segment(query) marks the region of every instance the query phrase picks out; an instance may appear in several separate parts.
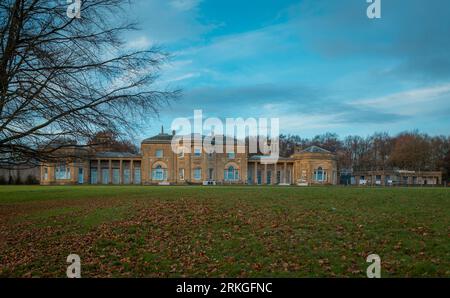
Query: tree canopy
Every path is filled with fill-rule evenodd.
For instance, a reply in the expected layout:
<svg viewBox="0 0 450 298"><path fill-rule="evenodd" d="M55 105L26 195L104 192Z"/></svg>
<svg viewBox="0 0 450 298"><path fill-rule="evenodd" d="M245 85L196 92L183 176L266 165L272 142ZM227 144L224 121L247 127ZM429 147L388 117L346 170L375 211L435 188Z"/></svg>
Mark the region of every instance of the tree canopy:
<svg viewBox="0 0 450 298"><path fill-rule="evenodd" d="M65 1L31 0L2 0L0 4L0 163L22 163L52 159L54 151L71 142L60 142L60 146L54 146L56 140L62 138L75 140L80 144L88 144L88 140L98 132L107 130L116 132L133 131L136 126L135 119L149 119L149 114L157 113L160 106L177 96L178 91L158 88L155 83L161 66L167 59L168 55L159 48L154 47L146 50L138 50L128 47L124 38L125 33L136 30L136 24L129 22L125 16L124 5L129 1L123 0L81 0L80 18L70 18L67 13L68 5Z"/></svg>

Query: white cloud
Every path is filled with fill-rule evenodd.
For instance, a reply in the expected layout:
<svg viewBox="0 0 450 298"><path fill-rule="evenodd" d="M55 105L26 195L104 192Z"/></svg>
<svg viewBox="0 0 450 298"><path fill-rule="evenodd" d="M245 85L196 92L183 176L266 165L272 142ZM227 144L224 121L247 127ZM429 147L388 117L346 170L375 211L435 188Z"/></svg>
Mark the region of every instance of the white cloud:
<svg viewBox="0 0 450 298"><path fill-rule="evenodd" d="M152 44L152 42L145 36L140 36L136 38L131 40L127 45L127 47L131 49L135 49L140 50L149 48Z"/></svg>
<svg viewBox="0 0 450 298"><path fill-rule="evenodd" d="M208 44L183 50L178 52L178 55L200 55L209 59L214 57L213 61L224 61L239 58L246 58L258 56L266 54L269 52L277 53L280 49L292 45L285 40L289 40L288 37L292 37L290 28L291 24L282 24L280 25L276 25L264 27L260 29L237 34L231 34L214 39Z"/></svg>
<svg viewBox="0 0 450 298"><path fill-rule="evenodd" d="M408 90L406 91L389 94L380 97L358 100L349 103L351 105L369 108L376 110L383 110L389 112L391 111L399 114L408 115L429 114L438 111L444 107L449 107L450 103L450 83L447 84L430 87L421 88Z"/></svg>
<svg viewBox="0 0 450 298"><path fill-rule="evenodd" d="M171 78L165 81L165 83L170 83L182 81L196 77L200 76L199 75L198 73L188 73L181 75L177 77Z"/></svg>
<svg viewBox="0 0 450 298"><path fill-rule="evenodd" d="M175 8L181 11L186 11L191 10L197 7L201 1L202 0L172 0L171 2L170 0L170 5Z"/></svg>
<svg viewBox="0 0 450 298"><path fill-rule="evenodd" d="M336 123L337 120L336 115L327 114L329 115L312 114L306 114L288 115L288 114L280 117L280 127L282 131L289 133L305 134L309 134L313 135L322 133L329 130L332 131L343 124Z"/></svg>
<svg viewBox="0 0 450 298"><path fill-rule="evenodd" d="M211 30L215 27L210 24L204 24L199 18L197 6L202 1L198 0L137 0L135 5L130 6L130 13L149 38L154 42L158 44L165 44L185 42L199 39L203 34Z"/></svg>

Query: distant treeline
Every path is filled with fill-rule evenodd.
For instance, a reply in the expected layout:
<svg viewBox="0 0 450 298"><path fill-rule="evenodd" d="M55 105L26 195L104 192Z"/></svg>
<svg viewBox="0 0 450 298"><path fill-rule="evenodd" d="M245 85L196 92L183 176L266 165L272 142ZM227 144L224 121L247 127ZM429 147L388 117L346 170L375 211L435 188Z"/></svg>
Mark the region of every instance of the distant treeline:
<svg viewBox="0 0 450 298"><path fill-rule="evenodd" d="M436 170L443 171L445 176L448 176L450 172L450 136L432 136L416 131L404 132L391 137L388 133L375 133L372 135L364 138L359 136L351 136L341 139L337 134L331 133L327 133L311 138L303 138L297 135L280 135L280 145L281 155L286 156L293 154L296 149L301 149L313 145L319 146L337 154L338 162L338 167L342 169L365 170L378 170L398 168L402 169L413 170L433 171Z"/></svg>

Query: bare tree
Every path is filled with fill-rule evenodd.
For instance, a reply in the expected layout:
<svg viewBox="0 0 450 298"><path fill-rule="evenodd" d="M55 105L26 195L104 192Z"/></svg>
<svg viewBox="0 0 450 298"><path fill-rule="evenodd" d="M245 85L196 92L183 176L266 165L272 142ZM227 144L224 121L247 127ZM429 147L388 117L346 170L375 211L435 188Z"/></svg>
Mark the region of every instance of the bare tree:
<svg viewBox="0 0 450 298"><path fill-rule="evenodd" d="M410 132L405 132L398 135L395 139L394 145L390 157L390 161L391 165L402 169L417 170L433 170L430 160L431 145L429 141L429 137L425 134L421 134L417 131Z"/></svg>
<svg viewBox="0 0 450 298"><path fill-rule="evenodd" d="M117 133L110 131L100 131L94 135L89 139L88 144L93 151L102 152L112 152L114 151L119 152L138 153L140 149L130 140L119 139Z"/></svg>
<svg viewBox="0 0 450 298"><path fill-rule="evenodd" d="M123 37L129 30L136 30L136 25L124 20L126 0L81 0L80 18L70 18L67 13L68 9L67 1L32 0L1 0L0 5L0 164L11 164L52 159L55 151L69 143L73 147L74 142L58 142L61 138L73 140L78 144L84 144L96 131L109 130L118 132L131 131L136 127L134 121L137 117L157 113L159 106L177 96L178 91L160 90L154 86L161 66L167 59L167 55L159 49L138 50L127 47Z"/></svg>
<svg viewBox="0 0 450 298"><path fill-rule="evenodd" d="M355 171L373 171L399 169L406 170L419 170L442 171L444 175L444 179L449 179L450 173L450 137L445 135L431 137L416 130L409 132L403 132L391 137L387 132L378 132L364 138L359 136L353 135L348 136L341 140L336 134L328 133L316 136L310 139L295 135L280 135L280 146L282 155L289 156L293 153L293 148L299 149L314 145L333 151L337 156L338 169L342 172Z"/></svg>

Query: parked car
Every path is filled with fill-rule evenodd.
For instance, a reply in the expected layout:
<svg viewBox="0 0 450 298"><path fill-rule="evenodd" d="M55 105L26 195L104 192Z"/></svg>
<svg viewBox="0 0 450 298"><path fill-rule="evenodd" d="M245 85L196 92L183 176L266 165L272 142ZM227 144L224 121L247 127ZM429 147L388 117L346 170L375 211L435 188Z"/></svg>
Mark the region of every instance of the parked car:
<svg viewBox="0 0 450 298"><path fill-rule="evenodd" d="M203 181L203 185L206 186L216 185L216 181L210 180L206 180L208 181Z"/></svg>

